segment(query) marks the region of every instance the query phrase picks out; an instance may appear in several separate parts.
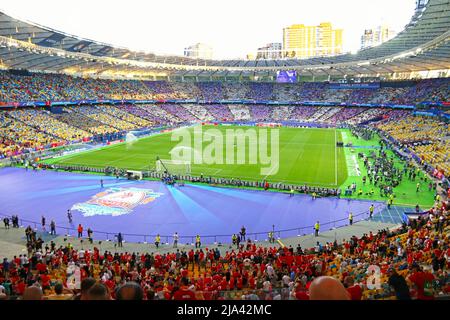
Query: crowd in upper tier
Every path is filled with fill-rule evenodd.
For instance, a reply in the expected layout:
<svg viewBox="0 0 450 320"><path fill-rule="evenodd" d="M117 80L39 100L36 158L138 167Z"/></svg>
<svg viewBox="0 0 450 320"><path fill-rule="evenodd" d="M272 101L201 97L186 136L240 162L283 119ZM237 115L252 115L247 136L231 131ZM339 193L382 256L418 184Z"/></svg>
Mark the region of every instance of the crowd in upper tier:
<svg viewBox="0 0 450 320"><path fill-rule="evenodd" d="M426 214L394 231L382 230L359 237L353 236L341 243L333 242L323 243L319 232L316 246L311 248L275 246L265 247L245 240L225 252L204 247L200 243L194 248L173 249L170 253L162 253L156 248L155 252L132 252L116 253L101 251L98 247L74 249L70 244L58 247L53 243L45 243L29 228L26 234L28 243L28 253L4 259L0 266L0 300L16 298L27 300L62 300L71 299L94 300L234 300L313 300L322 299L363 300L367 299L430 300L450 293L450 279L448 271L450 267L449 202L436 202L435 206ZM66 273L70 266L80 268L81 287L73 290L68 287L73 284Z"/></svg>
<svg viewBox="0 0 450 320"><path fill-rule="evenodd" d="M65 75L39 74L19 75L0 70L0 102L39 101L60 101L92 99L132 99L139 100L154 99L158 100L177 99L197 99L210 101L219 100L243 99L254 100L337 102L351 104L355 103L394 104L414 104L424 101L440 102L450 100L449 86L450 82L449 78L424 80L399 86L395 83L384 82L379 88L371 89L333 89L329 83L318 83L314 82L291 84L251 82L239 84L222 82L203 82L191 83L156 81L116 80L85 78L78 78Z"/></svg>

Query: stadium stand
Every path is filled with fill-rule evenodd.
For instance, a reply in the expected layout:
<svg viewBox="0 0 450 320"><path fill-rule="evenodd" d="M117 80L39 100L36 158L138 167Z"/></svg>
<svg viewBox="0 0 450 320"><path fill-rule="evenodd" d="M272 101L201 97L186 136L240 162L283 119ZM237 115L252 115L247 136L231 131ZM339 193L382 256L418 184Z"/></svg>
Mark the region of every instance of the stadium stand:
<svg viewBox="0 0 450 320"><path fill-rule="evenodd" d="M448 0L417 1L415 13L410 22L397 36L381 45L346 54L301 59L213 60L140 53L77 37L13 18L0 11L0 163L32 153L71 144L118 142L132 131L171 127L204 122L235 122L242 124L261 122L281 122L296 126L350 127L352 133L371 134L376 130L396 153L402 153L404 159L415 159L430 175L450 178L450 131L448 119L450 102L449 53L450 8ZM29 225L23 231L15 219L12 224L26 241L26 253L18 251L16 256L3 258L0 265L0 300L15 299L31 300L106 299L122 300L133 290L135 300L308 300L327 295L320 289L320 282L332 281L346 290L341 299L362 300L384 299L419 300L449 299L450 235L448 196L443 198L436 192L433 207L420 213L418 204L414 215L393 229L384 229L338 241L321 243L309 248L286 246L271 235L269 245L249 240L233 244L237 248L201 247L160 251L130 252L101 250L101 241L91 249L75 248L64 239L64 245L57 245ZM276 70L296 70L300 79L307 78L311 82L274 83ZM67 267L80 267L82 292L71 291ZM305 186L303 190L315 200L317 188ZM2 231L9 232L9 219L4 215ZM138 77L142 73L162 72L163 76ZM239 186L242 181L229 178L229 186ZM107 69L118 76L109 80L103 70ZM106 168L95 171L116 173L120 169ZM374 152L374 163L368 161L363 164L368 168L378 161ZM448 77L412 81L416 77ZM322 188L339 197L338 189ZM412 162L408 167L410 173L417 169ZM258 182L256 186L270 187L267 182ZM450 193L439 185L441 194ZM96 77L87 77L92 68ZM203 178L189 181L207 182ZM118 234L117 245L123 246ZM68 71L73 65L77 71Z"/></svg>
<svg viewBox="0 0 450 320"><path fill-rule="evenodd" d="M348 123L353 125L376 121L380 121L380 128L388 132L397 132L395 120L412 112L385 108L345 107L340 106L326 107L255 105L232 104L228 105L210 104L171 104L165 103L151 105L139 104L83 106L64 106L61 113L42 108L10 111L6 110L2 112L2 157L22 152L27 148L36 149L84 140L89 140L92 136L139 129L160 125L172 125L182 122L202 121L207 122L219 120L236 121L295 121L336 125ZM120 98L127 97L122 92L129 92L135 98L152 98L167 99L176 97L193 98L192 93L204 92L199 97L209 100L224 97L231 99L245 98L264 99L284 96L288 101L305 100L328 102L342 99L352 104L377 103L399 103L416 104L421 102L446 101L449 97L449 79L430 79L412 83L398 84L386 83L378 89L348 89L340 90L330 89L330 85L325 83L281 84L248 83L236 84L175 83L157 82L153 84L136 81L112 81L75 78L63 75L35 74L31 77L14 75L7 72L0 72L3 81L0 86L1 102L15 102L33 100L39 101L49 99L62 100L118 98L113 92L119 92ZM447 127L434 119L427 119L437 127L441 127L434 140L441 139L437 144L412 148L428 161L438 164L448 173L448 157L444 151L448 144L445 132ZM411 130L412 120L405 124L403 131ZM434 148L441 148L437 155L431 152ZM20 132L21 139L15 139L16 132Z"/></svg>
<svg viewBox="0 0 450 320"><path fill-rule="evenodd" d="M215 104L213 105L209 104L204 106L208 111L216 120L223 121L229 121L234 119L234 117L229 108L227 105L219 105Z"/></svg>
<svg viewBox="0 0 450 320"><path fill-rule="evenodd" d="M378 128L388 133L400 143L404 146L412 150L423 160L435 166L438 170L442 170L448 174L450 167L450 163L449 152L450 148L449 139L449 124L442 121L421 116L409 116L385 123L378 124Z"/></svg>
<svg viewBox="0 0 450 320"><path fill-rule="evenodd" d="M431 300L450 293L450 284L447 269L450 265L448 259L450 255L448 231L448 215L449 203L438 203L426 216L415 219L395 230L381 230L358 237L354 236L340 243L328 243L310 248L294 247L264 247L249 240L240 244L237 248L222 252L218 249L200 248L185 250L175 250L169 253L144 253L134 252L116 253L101 251L97 246L92 250L74 248L69 245L57 247L52 243L44 243L31 228L27 228L28 254L21 254L10 259L5 258L0 266L0 285L6 298L26 298L27 285L42 287L43 299L80 299L79 295L67 288L62 296L60 285L67 286L67 265L81 265L81 283L92 280L106 286L108 299L119 299L116 289L130 283L136 283L143 292L141 299L152 300L234 300L309 300L311 293L310 287L323 276L332 276L344 283L350 300L383 299L408 299ZM378 267L380 278L377 286L373 285L369 268ZM399 281L405 283L405 288Z"/></svg>

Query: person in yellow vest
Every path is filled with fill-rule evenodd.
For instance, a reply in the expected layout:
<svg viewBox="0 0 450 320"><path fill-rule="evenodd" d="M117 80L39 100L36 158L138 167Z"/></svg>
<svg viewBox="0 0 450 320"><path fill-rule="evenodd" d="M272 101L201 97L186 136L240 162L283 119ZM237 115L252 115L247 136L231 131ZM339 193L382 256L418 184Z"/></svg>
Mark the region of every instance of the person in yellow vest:
<svg viewBox="0 0 450 320"><path fill-rule="evenodd" d="M374 211L374 205L372 204L369 209L369 219L372 219Z"/></svg>
<svg viewBox="0 0 450 320"><path fill-rule="evenodd" d="M316 192L313 192L312 195L313 200L316 199L317 195Z"/></svg>
<svg viewBox="0 0 450 320"><path fill-rule="evenodd" d="M290 190L290 197L294 196L294 190L292 187Z"/></svg>
<svg viewBox="0 0 450 320"><path fill-rule="evenodd" d="M274 236L272 231L271 230L268 234L268 237L269 243L274 243Z"/></svg>
<svg viewBox="0 0 450 320"><path fill-rule="evenodd" d="M358 196L361 196L363 194L363 190L361 189L359 189L358 194Z"/></svg>
<svg viewBox="0 0 450 320"><path fill-rule="evenodd" d="M353 216L352 212L350 212L348 217L349 221L349 224L352 225L353 223Z"/></svg>
<svg viewBox="0 0 450 320"><path fill-rule="evenodd" d="M200 248L201 246L201 240L199 235L196 236L195 248Z"/></svg>
<svg viewBox="0 0 450 320"><path fill-rule="evenodd" d="M420 187L420 183L417 183L416 186L416 192L419 192Z"/></svg>
<svg viewBox="0 0 450 320"><path fill-rule="evenodd" d="M438 193L435 198L435 200L438 204L440 201L440 196Z"/></svg>
<svg viewBox="0 0 450 320"><path fill-rule="evenodd" d="M160 240L160 236L158 233L155 238L155 244L156 248L159 248Z"/></svg>
<svg viewBox="0 0 450 320"><path fill-rule="evenodd" d="M233 234L232 237L232 241L233 245L235 245L237 240L237 238L236 234Z"/></svg>
<svg viewBox="0 0 450 320"><path fill-rule="evenodd" d="M317 221L314 226L315 235L316 237L319 236L320 225L319 221Z"/></svg>

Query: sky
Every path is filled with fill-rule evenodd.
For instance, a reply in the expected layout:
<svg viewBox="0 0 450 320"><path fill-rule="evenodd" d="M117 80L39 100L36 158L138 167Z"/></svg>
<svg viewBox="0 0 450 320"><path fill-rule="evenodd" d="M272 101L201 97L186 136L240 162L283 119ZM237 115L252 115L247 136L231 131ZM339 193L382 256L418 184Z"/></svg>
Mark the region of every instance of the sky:
<svg viewBox="0 0 450 320"><path fill-rule="evenodd" d="M397 31L401 31L411 18L415 7L415 0L183 0L38 0L1 0L0 10L17 18L23 19L67 33L90 39L136 50L161 54L183 55L184 47L200 42L213 46L215 59L236 58L244 58L249 53L255 53L257 48L271 42L282 42L283 27L294 24L317 25L321 22L331 22L334 28L344 28L344 51L357 51L360 46L360 38L364 30L385 24Z"/></svg>

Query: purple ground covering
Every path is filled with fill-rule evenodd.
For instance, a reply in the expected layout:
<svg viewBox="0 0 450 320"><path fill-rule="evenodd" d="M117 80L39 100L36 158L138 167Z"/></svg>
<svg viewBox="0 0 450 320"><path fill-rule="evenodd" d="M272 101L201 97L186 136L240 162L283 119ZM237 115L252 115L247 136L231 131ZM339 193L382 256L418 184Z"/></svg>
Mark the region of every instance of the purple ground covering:
<svg viewBox="0 0 450 320"><path fill-rule="evenodd" d="M0 170L0 214L5 215L19 214L20 219L38 222L36 228L41 229L40 223L42 214L47 218L47 228L53 218L57 226L57 233L66 234L64 227L76 228L80 222L87 231L88 226L94 230L94 239L113 239L114 234L121 232L125 235L125 240L134 242L153 241L153 235L171 236L174 232L178 232L182 243L190 242L197 233L201 235L203 243L222 242L230 242L231 234L238 232L243 224L247 229L247 233L261 233L257 235L251 235L252 239L264 240L274 224L276 230L293 229L280 233L282 238L313 232L311 227L318 219L322 225L322 230L328 230L334 226L338 227L347 223L348 211L352 211L354 215L368 210L371 203L366 201L326 198L312 200L310 196L297 194L293 197L282 193L217 187L202 185L187 185L183 187L171 187L156 181L131 181L93 175L48 171L34 171L15 168L5 168ZM73 216L73 224L69 225L66 213L68 208L72 208ZM376 204L377 212L384 208L384 204ZM104 189L100 185L100 179L104 179ZM328 223L340 219L345 220L338 223ZM162 241L172 241L163 236ZM210 235L220 235L216 237L206 237ZM74 229L70 234L75 235ZM108 232L108 235L99 232Z"/></svg>

